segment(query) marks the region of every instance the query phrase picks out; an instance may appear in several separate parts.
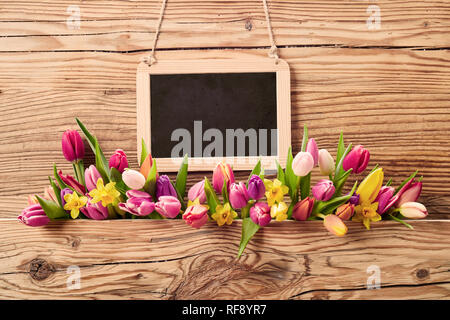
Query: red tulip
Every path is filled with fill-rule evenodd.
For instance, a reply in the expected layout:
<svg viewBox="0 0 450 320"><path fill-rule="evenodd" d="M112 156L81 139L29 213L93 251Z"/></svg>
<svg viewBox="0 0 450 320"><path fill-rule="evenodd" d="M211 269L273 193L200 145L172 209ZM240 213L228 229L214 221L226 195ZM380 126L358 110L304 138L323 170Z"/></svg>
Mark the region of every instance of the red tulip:
<svg viewBox="0 0 450 320"><path fill-rule="evenodd" d="M403 203L410 202L416 202L420 195L422 190L422 183L420 182L415 182L411 180L403 186L397 194L398 198L399 199L395 202L396 207L400 207Z"/></svg>
<svg viewBox="0 0 450 320"><path fill-rule="evenodd" d="M85 187L78 182L75 178L69 175L64 176L61 170L59 170L58 174L63 182L67 185L71 187L76 191L81 194L85 194L86 192Z"/></svg>
<svg viewBox="0 0 450 320"><path fill-rule="evenodd" d="M308 219L313 209L314 203L314 198L307 197L296 204L293 209L292 216L295 220L302 221L304 221Z"/></svg>
<svg viewBox="0 0 450 320"><path fill-rule="evenodd" d="M353 204L349 203L342 205L337 208L335 213L340 219L345 220L349 220L353 215L355 210L355 206Z"/></svg>

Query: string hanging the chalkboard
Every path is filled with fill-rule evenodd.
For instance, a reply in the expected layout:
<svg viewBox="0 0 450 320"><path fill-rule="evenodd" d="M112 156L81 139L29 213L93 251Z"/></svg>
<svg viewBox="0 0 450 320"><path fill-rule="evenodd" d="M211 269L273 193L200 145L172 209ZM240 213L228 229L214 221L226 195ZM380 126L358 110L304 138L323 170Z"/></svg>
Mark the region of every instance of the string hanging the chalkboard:
<svg viewBox="0 0 450 320"><path fill-rule="evenodd" d="M141 61L148 64L149 66L157 62L155 55L155 51L157 42L159 37L160 30L167 2L167 0L162 0L162 4L158 21L156 28L151 53L147 56L142 58ZM273 34L273 30L271 26L269 11L268 7L267 0L262 0L264 9L267 27L270 41L271 45L268 55L271 58L275 59L275 63L278 63L279 59L277 46L276 46Z"/></svg>

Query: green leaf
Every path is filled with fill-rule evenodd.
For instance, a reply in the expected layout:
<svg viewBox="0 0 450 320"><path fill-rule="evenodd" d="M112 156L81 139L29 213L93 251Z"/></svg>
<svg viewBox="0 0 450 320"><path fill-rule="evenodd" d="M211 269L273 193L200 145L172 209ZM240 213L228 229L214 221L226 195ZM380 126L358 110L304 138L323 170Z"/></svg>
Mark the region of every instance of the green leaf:
<svg viewBox="0 0 450 320"><path fill-rule="evenodd" d="M217 205L219 204L219 200L215 192L208 179L205 176L205 182L204 186L205 194L206 196L210 214L211 214L215 213Z"/></svg>
<svg viewBox="0 0 450 320"><path fill-rule="evenodd" d="M105 167L105 164L102 159L100 147L97 141L95 143L95 155L96 167L103 179L105 185L106 184L110 181L109 171L109 168L107 164Z"/></svg>
<svg viewBox="0 0 450 320"><path fill-rule="evenodd" d="M413 174L409 175L411 176L409 177L402 182L400 186L396 189L394 195L398 193L404 185L405 185L410 181L413 179L414 179L418 172L418 170L416 170Z"/></svg>
<svg viewBox="0 0 450 320"><path fill-rule="evenodd" d="M341 195L342 189L349 176L353 170L351 167L349 170L345 172L339 180L335 182L333 182L335 187L335 192L334 196L337 197Z"/></svg>
<svg viewBox="0 0 450 320"><path fill-rule="evenodd" d="M287 215L289 220L290 219L292 218L293 210L294 206L298 203L297 199L293 199L295 200L292 200L288 208Z"/></svg>
<svg viewBox="0 0 450 320"><path fill-rule="evenodd" d="M305 123L304 128L304 130L302 142L301 151L304 152L306 151L306 149L308 141L308 129Z"/></svg>
<svg viewBox="0 0 450 320"><path fill-rule="evenodd" d="M350 193L347 195L334 198L328 201L318 202L315 206L313 210L313 213L319 213L326 214L330 213L340 206L348 201L355 191L356 189L357 183L356 181Z"/></svg>
<svg viewBox="0 0 450 320"><path fill-rule="evenodd" d="M42 208L46 214L50 219L55 219L66 218L69 216L66 212L61 206L56 203L52 201L43 199L38 196L36 196L37 199Z"/></svg>
<svg viewBox="0 0 450 320"><path fill-rule="evenodd" d="M141 151L140 164L138 165L142 166L143 162L144 162L148 155L148 151L147 147L143 138L142 139L142 144Z"/></svg>
<svg viewBox="0 0 450 320"><path fill-rule="evenodd" d="M57 172L56 164L54 164L53 169L54 173L54 177L58 184L61 190L62 189L69 187L64 183L60 177Z"/></svg>
<svg viewBox="0 0 450 320"><path fill-rule="evenodd" d="M155 196L156 190L156 180L157 170L156 159L153 159L153 164L147 177L146 182L144 186L144 190L150 194L153 198L154 199L156 199L156 194Z"/></svg>
<svg viewBox="0 0 450 320"><path fill-rule="evenodd" d="M300 192L301 198L302 200L309 196L310 194L310 185L311 173L309 173L309 174L303 177L301 177L300 182Z"/></svg>
<svg viewBox="0 0 450 320"><path fill-rule="evenodd" d="M111 181L115 182L115 188L120 192L122 196L126 197L126 191L130 190L130 188L123 182L122 175L116 168L112 167L110 170L110 173Z"/></svg>
<svg viewBox="0 0 450 320"><path fill-rule="evenodd" d="M177 197L180 202L181 206L181 210L185 211L186 209L186 205L184 201L184 197L182 197L175 185L176 184L171 181L171 183L175 190L177 194Z"/></svg>
<svg viewBox="0 0 450 320"><path fill-rule="evenodd" d="M392 178L390 178L386 184L386 186L391 186L392 182Z"/></svg>
<svg viewBox="0 0 450 320"><path fill-rule="evenodd" d="M293 199L297 193L297 177L294 173L292 167L293 157L291 147L289 147L286 166L285 172L285 176L286 184L289 188L289 190L290 198Z"/></svg>
<svg viewBox="0 0 450 320"><path fill-rule="evenodd" d="M390 214L388 215L391 219L403 224L407 227L412 230L415 229L412 226L401 219Z"/></svg>
<svg viewBox="0 0 450 320"><path fill-rule="evenodd" d="M227 186L227 182L224 178L224 180L222 188L222 192L223 202L225 203L229 202L229 199ZM231 203L230 204L231 206Z"/></svg>
<svg viewBox="0 0 450 320"><path fill-rule="evenodd" d="M350 143L345 150L336 168L333 182L337 181L341 179L343 174L341 172L343 171L343 167L342 165L344 160L346 156L350 151L352 147L352 143Z"/></svg>
<svg viewBox="0 0 450 320"><path fill-rule="evenodd" d="M59 206L62 208L63 208L62 205L61 194L61 190L51 178L49 175L49 180L51 187L52 187L58 202Z"/></svg>
<svg viewBox="0 0 450 320"><path fill-rule="evenodd" d="M163 219L165 218L161 216L157 211L153 211L148 217L151 219Z"/></svg>
<svg viewBox="0 0 450 320"><path fill-rule="evenodd" d="M277 169L277 179L281 181L283 185L284 184L285 186L286 182L285 175L284 171L281 166L277 160L274 161L276 161Z"/></svg>
<svg viewBox="0 0 450 320"><path fill-rule="evenodd" d="M175 188L182 198L184 198L185 194L186 187L186 183L188 171L188 154L185 154L185 155L178 171L176 179Z"/></svg>
<svg viewBox="0 0 450 320"><path fill-rule="evenodd" d="M341 131L339 140L337 149L336 164L336 168L334 169L337 169L337 166L341 159L342 159L345 149L344 139L343 136L343 132Z"/></svg>
<svg viewBox="0 0 450 320"><path fill-rule="evenodd" d="M261 160L259 159L257 163L251 172L246 183L247 188L248 187L248 183L249 183L251 177L254 175L260 176L261 170Z"/></svg>
<svg viewBox="0 0 450 320"><path fill-rule="evenodd" d="M260 228L260 226L254 223L251 219L252 218L246 218L242 220L242 232L240 245L239 247L238 258L241 256L250 240L256 233Z"/></svg>

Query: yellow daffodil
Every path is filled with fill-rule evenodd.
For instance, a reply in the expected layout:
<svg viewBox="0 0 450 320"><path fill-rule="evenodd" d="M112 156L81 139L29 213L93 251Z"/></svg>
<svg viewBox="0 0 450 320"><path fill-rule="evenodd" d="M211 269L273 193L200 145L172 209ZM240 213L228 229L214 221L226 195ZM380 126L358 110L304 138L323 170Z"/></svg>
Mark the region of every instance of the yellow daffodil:
<svg viewBox="0 0 450 320"><path fill-rule="evenodd" d="M361 183L355 192L359 195L359 204L355 208L355 214L352 219L354 221L362 221L366 228L370 230L370 221L375 222L381 220L381 216L377 212L378 206L378 202L374 202L381 188L384 178L384 174L382 168L378 168L367 176Z"/></svg>
<svg viewBox="0 0 450 320"><path fill-rule="evenodd" d="M70 214L73 219L77 218L79 214L79 209L86 205L88 198L84 196L79 197L77 193L73 192L74 193L64 195L64 199L65 203L64 208L66 210L70 210Z"/></svg>
<svg viewBox="0 0 450 320"><path fill-rule="evenodd" d="M118 203L120 195L120 192L116 190L115 186L115 182L110 182L105 186L102 178L97 179L96 189L90 190L89 194L92 198L91 202L96 203L101 201L103 206L105 207L110 204L114 205Z"/></svg>
<svg viewBox="0 0 450 320"><path fill-rule="evenodd" d="M266 179L265 178L264 183L266 190L265 194L267 199L267 202L269 206L273 206L275 203L279 203L283 201L284 197L284 195L288 193L289 192L289 188L285 185L283 185L281 181L277 179L273 181Z"/></svg>
<svg viewBox="0 0 450 320"><path fill-rule="evenodd" d="M278 221L283 221L287 219L287 215L288 207L285 202L280 202L278 203L273 205L272 204L270 213L272 218L274 218Z"/></svg>
<svg viewBox="0 0 450 320"><path fill-rule="evenodd" d="M217 205L216 210L216 212L210 217L217 222L218 226L221 226L225 224L231 225L233 221L233 219L237 217L237 212L233 211L229 203L227 203L223 206L221 205Z"/></svg>

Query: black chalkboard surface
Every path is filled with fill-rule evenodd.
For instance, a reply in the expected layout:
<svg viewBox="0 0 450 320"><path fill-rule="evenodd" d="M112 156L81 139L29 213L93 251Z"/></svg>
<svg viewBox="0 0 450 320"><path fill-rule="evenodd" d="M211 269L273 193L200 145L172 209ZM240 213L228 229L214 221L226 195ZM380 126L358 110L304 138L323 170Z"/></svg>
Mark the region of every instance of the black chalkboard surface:
<svg viewBox="0 0 450 320"><path fill-rule="evenodd" d="M277 85L276 72L253 72L247 73L158 74L150 76L151 132L151 150L153 157L158 158L182 157L184 153L188 153L189 157L220 156L264 156L277 155L276 137L277 121ZM231 135L230 129L237 134L245 132L250 135L256 133L258 143L249 136L245 137L245 145L244 149L238 147L239 139ZM217 147L212 150L207 146L215 141ZM221 144L216 138L220 133L223 139ZM239 129L244 131L235 131Z"/></svg>

